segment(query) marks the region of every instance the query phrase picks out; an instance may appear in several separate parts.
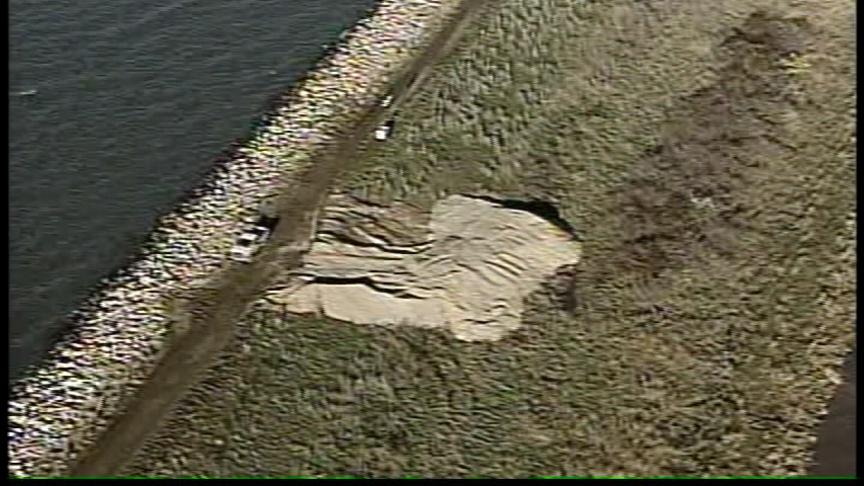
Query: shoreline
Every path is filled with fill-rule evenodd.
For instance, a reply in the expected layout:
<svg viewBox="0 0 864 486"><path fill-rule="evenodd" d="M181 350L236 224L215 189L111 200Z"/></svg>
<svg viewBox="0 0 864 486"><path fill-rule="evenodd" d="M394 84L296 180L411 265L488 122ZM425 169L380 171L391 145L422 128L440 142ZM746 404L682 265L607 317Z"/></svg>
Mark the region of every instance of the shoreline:
<svg viewBox="0 0 864 486"><path fill-rule="evenodd" d="M299 88L310 80L321 66L325 66L328 60L337 51L346 47L347 33L354 29L352 24L335 41L323 44L321 52L309 62L309 68L278 91L268 96L250 119L244 135L235 138L223 148L210 157L211 161L206 173L192 187L181 192L171 203L169 209L156 216L153 222L139 238L140 244L132 251L123 257L122 261L103 273L97 282L84 290L84 296L76 308L56 319L57 326L47 337L47 343L37 359L29 365L22 367L15 375L7 377L7 387L11 392L22 381L54 359L52 353L76 331L76 320L93 310L93 302L101 300L102 296L117 281L127 276L129 268L155 251L162 251L155 247L161 242L157 237L163 226L164 219L187 211L189 207L197 205L201 199L211 192L216 181L226 170L225 166L241 153L237 151L254 139L259 130L267 125L280 109L293 102ZM364 10L358 21L367 18L375 12L377 4Z"/></svg>
<svg viewBox="0 0 864 486"><path fill-rule="evenodd" d="M317 70L336 52L346 47L347 33L350 28L340 35L337 41L328 44L315 59L311 61L311 67L280 91L267 97L250 121L245 135L236 138L211 157L210 167L195 186L182 192L171 204L169 210L157 216L142 238L143 242L139 245L119 263L103 275L98 282L85 290L86 295L76 309L58 319L57 329L50 335L49 342L43 355L32 364L22 368L17 375L9 378L7 386L12 391L20 381L26 380L28 376L54 359L53 352L76 331L75 320L92 310L90 307L103 298L103 294L117 281L127 277L130 267L155 251L161 251L157 246L161 241L157 238L164 226L162 222L166 218L186 212L199 203L200 199L210 193L219 177L227 170L225 166L240 154L239 150L254 139L259 130L267 126L273 117L278 115L278 110L293 102L301 85L307 83ZM365 11L359 19L364 19L375 13L375 6Z"/></svg>
<svg viewBox="0 0 864 486"><path fill-rule="evenodd" d="M184 243L183 234L199 230L199 213L220 210L219 201L212 202L207 199L227 192L239 200L223 204L222 226L207 230L222 237L222 248L233 242L233 231L245 213L257 213L257 207L248 207L284 191L283 179L314 167L310 162L329 148L362 109L372 109L387 85L387 78L412 61L430 42L459 2L433 0L396 3L388 0L380 1L334 45L325 50L315 66L283 93L272 96L251 134L236 141L214 158L214 167L197 187L183 195L172 212L158 219L144 245L106 278L65 321L64 332L37 365L25 370L23 377L11 385L10 416L10 471L15 476L56 474L64 470L92 446L177 341L168 336L174 326L165 294L185 295L220 279L226 271L227 252L220 253L219 244L192 249L210 260L196 263L198 274L171 260L159 267L167 246ZM328 74L343 53L346 59L390 55L388 62L374 67L381 69L346 81L362 88L354 99L338 91L342 73ZM128 289L141 274L155 284L151 275L165 267L164 275L180 274L173 288ZM267 136L286 132L284 127L277 130L280 122L313 132L299 146L295 140ZM315 88L326 91L329 83L337 85L323 95L337 101L325 107L317 124L312 109L317 109ZM140 290L138 315L124 300L124 290ZM414 28L410 35L395 39L407 23L398 16L404 16ZM104 348L106 356L92 356L93 346ZM134 320L123 319L123 312L133 312ZM250 182L243 179L244 168L251 172ZM110 342L119 335L127 341ZM293 157L283 158L285 147ZM377 35L385 40L369 41ZM372 42L381 49L369 49ZM291 117L292 108L300 117ZM102 309L107 317L97 316Z"/></svg>

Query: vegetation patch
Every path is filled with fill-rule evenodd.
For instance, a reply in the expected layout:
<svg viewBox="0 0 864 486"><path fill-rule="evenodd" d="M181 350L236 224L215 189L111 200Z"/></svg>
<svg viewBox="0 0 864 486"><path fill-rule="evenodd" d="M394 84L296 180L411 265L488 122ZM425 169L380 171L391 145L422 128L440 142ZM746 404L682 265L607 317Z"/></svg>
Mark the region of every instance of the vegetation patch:
<svg viewBox="0 0 864 486"><path fill-rule="evenodd" d="M855 313L854 66L853 5L846 1L798 2L765 0L552 2L545 0L505 0L491 4L456 50L402 108L392 141L370 145L339 189L377 201L405 200L426 208L449 193L501 194L504 198L551 201L581 238L581 262L562 269L527 300L521 327L498 342L466 343L435 329L369 327L294 316L257 306L238 325L233 343L126 468L128 474L236 476L241 474L469 477L804 474L809 464L817 426L837 383L840 364L853 345Z"/></svg>

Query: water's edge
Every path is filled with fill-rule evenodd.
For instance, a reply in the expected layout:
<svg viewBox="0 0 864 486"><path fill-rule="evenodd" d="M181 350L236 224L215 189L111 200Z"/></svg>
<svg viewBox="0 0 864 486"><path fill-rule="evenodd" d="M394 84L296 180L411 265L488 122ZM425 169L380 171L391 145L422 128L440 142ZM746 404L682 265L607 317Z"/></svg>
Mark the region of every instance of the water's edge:
<svg viewBox="0 0 864 486"><path fill-rule="evenodd" d="M281 94L266 98L265 93L281 93L300 82L327 54L321 46L332 46L338 34L374 9L374 0L298 0L288 7L278 1L240 2L214 9L198 2L104 3L86 0L59 9L24 0L14 0L10 7L10 193L10 261L9 387L43 365L49 353L73 327L75 311L100 292L104 284L141 255L161 219L187 200L227 153L225 142L237 138L234 146L244 141L250 125L271 109ZM199 38L209 39L227 27L249 30L231 37L177 48ZM281 16L282 33L267 27L276 15ZM33 88L38 92L30 97L15 96L15 90ZM248 55L259 51L260 57L253 59Z"/></svg>

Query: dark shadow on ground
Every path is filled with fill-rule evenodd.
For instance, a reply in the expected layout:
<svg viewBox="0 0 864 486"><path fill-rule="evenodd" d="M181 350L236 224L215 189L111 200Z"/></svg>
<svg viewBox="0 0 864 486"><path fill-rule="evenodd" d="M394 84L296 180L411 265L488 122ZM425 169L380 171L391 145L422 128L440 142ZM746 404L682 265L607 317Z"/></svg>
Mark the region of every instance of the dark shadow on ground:
<svg viewBox="0 0 864 486"><path fill-rule="evenodd" d="M819 431L814 460L815 464L811 467L810 474L820 476L845 476L856 475L856 387L857 349L846 359L843 370L844 382L839 386L836 394L829 408L829 412Z"/></svg>
<svg viewBox="0 0 864 486"><path fill-rule="evenodd" d="M565 232L575 239L579 240L579 235L570 223L561 216L557 207L551 202L535 199L526 199L500 198L487 195L478 195L470 194L469 197L501 205L503 208L528 212L544 219Z"/></svg>

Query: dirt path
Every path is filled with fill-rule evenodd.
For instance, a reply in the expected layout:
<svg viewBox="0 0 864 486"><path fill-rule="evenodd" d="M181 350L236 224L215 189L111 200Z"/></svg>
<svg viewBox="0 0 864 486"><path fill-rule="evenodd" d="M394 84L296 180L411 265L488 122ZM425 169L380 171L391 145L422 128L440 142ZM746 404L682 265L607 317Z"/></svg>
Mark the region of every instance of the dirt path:
<svg viewBox="0 0 864 486"><path fill-rule="evenodd" d="M335 178L350 165L358 146L387 113L374 107L344 133L338 143L322 154L309 171L301 177L300 184L289 189L279 203L281 220L270 243L253 264L230 269L219 288L202 290L189 307L191 318L188 331L178 339L126 410L100 438L94 446L69 472L74 476L112 475L135 453L149 433L155 429L174 404L206 369L231 338L233 326L250 303L265 289L276 274L300 264L300 252L297 248L309 237L313 220ZM469 20L489 0L464 0L453 20L439 33L424 53L414 60L394 85L395 105L419 84L428 68L449 51Z"/></svg>

